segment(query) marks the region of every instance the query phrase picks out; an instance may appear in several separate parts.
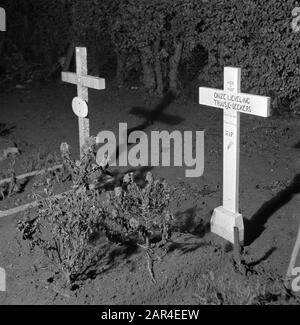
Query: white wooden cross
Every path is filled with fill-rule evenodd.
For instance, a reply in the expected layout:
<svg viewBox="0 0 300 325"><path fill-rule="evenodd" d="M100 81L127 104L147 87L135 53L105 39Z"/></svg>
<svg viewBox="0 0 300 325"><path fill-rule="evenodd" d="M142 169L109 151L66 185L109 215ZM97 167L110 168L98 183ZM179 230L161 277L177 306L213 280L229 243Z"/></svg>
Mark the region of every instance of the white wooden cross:
<svg viewBox="0 0 300 325"><path fill-rule="evenodd" d="M71 83L77 85L77 97L74 98L72 102L72 106L74 113L78 116L79 130L79 135L80 155L82 155L82 149L85 142L90 135L90 131L88 113L88 88L91 88L100 90L105 89L105 79L91 76L87 75L87 51L85 47L76 47L76 73L66 72L62 72L62 81Z"/></svg>
<svg viewBox="0 0 300 325"><path fill-rule="evenodd" d="M240 145L240 113L244 113L264 117L270 116L270 98L268 97L246 94L240 92L241 82L241 69L232 67L224 67L224 81L223 90L201 87L199 89L199 99L200 104L223 109L223 202L222 206L215 208L211 220L211 231L233 243L234 243L234 229L236 226L239 230L239 238L240 242L244 242L244 227L242 215L239 212L239 167Z"/></svg>
<svg viewBox="0 0 300 325"><path fill-rule="evenodd" d="M0 7L0 32L5 32L6 30L6 14L4 8Z"/></svg>

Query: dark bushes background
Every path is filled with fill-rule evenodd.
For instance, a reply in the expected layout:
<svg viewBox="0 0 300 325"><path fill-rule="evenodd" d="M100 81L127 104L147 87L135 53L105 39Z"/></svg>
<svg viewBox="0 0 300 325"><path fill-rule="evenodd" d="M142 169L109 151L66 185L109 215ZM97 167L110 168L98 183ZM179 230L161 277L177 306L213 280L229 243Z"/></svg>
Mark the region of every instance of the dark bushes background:
<svg viewBox="0 0 300 325"><path fill-rule="evenodd" d="M54 63L58 58L64 54L71 36L71 26L70 1L58 0L4 0L3 5L7 13L7 37L10 45L13 44L23 55L27 62L37 62L49 64Z"/></svg>
<svg viewBox="0 0 300 325"><path fill-rule="evenodd" d="M299 106L300 102L299 90L300 80L300 35L291 30L292 15L291 13L296 1L286 0L227 0L217 1L213 0L206 3L204 24L201 31L202 44L208 50L208 62L203 73L203 77L214 86L222 87L222 70L225 65L242 67L242 89L256 94L272 96L273 102L273 108L279 105L289 105L292 110L296 109L300 112Z"/></svg>
<svg viewBox="0 0 300 325"><path fill-rule="evenodd" d="M157 0L148 1L140 0L134 3L129 0L89 0L83 1L73 0L13 0L5 0L3 6L7 9L8 19L8 39L15 44L27 60L48 63L55 62L61 56L65 54L69 44L73 39L77 45L88 46L90 55L97 61L105 60L105 56L120 56L124 56L128 59L139 56L145 47L160 41L159 51L154 56L149 52L147 64L153 64L153 58L161 60L163 74L166 60L173 55L174 45L182 41L181 66L189 60L198 56L197 49L207 53L207 62L203 69L196 72L201 80L214 87L222 87L223 67L227 65L236 66L243 68L242 83L242 90L272 97L274 107L288 107L292 110L300 112L300 97L298 91L300 80L300 35L291 30L292 17L291 13L296 4L293 0L185 0L185 5L179 1L161 0L156 14L144 15L145 19L137 19L139 13L143 13L142 6L148 6L152 11L152 1L157 4ZM175 20L175 16L168 15L170 12L188 17L180 17L181 25ZM97 55L100 41L103 55ZM173 6L184 6L184 10L175 10ZM191 63L195 70L201 68ZM171 45L166 42L173 37ZM152 27L157 25L157 31ZM139 29L131 27L136 25Z"/></svg>

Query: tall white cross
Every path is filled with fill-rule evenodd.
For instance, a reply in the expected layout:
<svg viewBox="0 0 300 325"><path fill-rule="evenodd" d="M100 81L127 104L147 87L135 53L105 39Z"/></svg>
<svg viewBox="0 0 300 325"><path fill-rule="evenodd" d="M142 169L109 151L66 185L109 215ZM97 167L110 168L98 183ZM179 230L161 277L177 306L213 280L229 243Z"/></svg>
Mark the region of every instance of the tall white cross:
<svg viewBox="0 0 300 325"><path fill-rule="evenodd" d="M79 130L79 135L80 155L82 155L82 149L85 142L90 135L90 131L88 113L88 88L91 88L100 90L105 89L105 79L91 76L87 75L87 51L85 47L76 47L76 73L66 72L62 72L62 81L71 83L77 85L77 97L74 98L72 102L72 106L74 113L78 116Z"/></svg>
<svg viewBox="0 0 300 325"><path fill-rule="evenodd" d="M244 242L244 227L242 215L239 212L239 167L240 145L240 113L244 113L264 117L270 116L270 98L268 97L246 94L240 92L241 82L241 69L232 67L224 67L224 81L223 90L201 87L199 89L200 104L223 109L223 202L222 206L215 208L211 220L211 231L233 243L234 243L234 229L236 226L239 230L239 236L240 242Z"/></svg>

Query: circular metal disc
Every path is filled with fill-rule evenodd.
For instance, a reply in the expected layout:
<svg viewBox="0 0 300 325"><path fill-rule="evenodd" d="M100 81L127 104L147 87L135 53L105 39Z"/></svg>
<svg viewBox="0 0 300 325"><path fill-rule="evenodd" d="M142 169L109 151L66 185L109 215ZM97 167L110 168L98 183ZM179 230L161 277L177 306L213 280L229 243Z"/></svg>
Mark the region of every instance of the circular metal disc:
<svg viewBox="0 0 300 325"><path fill-rule="evenodd" d="M72 107L73 111L78 117L82 117L83 118L87 117L88 113L88 106L86 102L86 101L79 97L74 97L72 101Z"/></svg>

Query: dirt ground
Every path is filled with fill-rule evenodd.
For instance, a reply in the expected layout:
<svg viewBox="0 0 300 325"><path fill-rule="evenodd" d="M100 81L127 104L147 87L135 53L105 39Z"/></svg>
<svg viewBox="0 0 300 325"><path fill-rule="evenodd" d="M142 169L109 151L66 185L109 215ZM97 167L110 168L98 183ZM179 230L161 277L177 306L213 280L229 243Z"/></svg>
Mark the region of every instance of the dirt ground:
<svg viewBox="0 0 300 325"><path fill-rule="evenodd" d="M20 240L16 227L20 214L0 219L0 266L7 271L7 292L0 292L0 304L192 304L209 303L202 288L209 282L208 277L215 279L223 278L225 282L241 291L242 278L234 268L230 247L221 239L209 232L209 222L213 208L222 204L222 110L198 106L196 92L187 99L165 100L162 105L158 99L146 97L136 89L119 89L108 83L106 91L89 91L90 98L89 105L92 136L103 130L111 130L117 134L119 122L128 122L128 128L138 128L148 133L152 130L205 130L205 170L203 176L198 178L185 178L184 167L156 167L151 170L155 176L164 178L171 184L181 188L182 196L175 213L176 219L176 231L162 261L155 263L154 267L157 283L152 283L147 269L146 256L137 248L117 246L107 247L107 253L93 276L69 290L60 287L56 271L43 256L35 252L30 253L26 244ZM273 284L285 275L299 226L300 186L299 182L300 162L300 119L296 117L271 117L266 119L242 114L241 120L240 205L240 210L245 220L245 259L252 272L250 278L256 274L261 284ZM57 82L49 82L20 89L13 87L0 93L0 123L5 124L8 130L1 137L1 147L14 142L21 151L16 170L24 173L24 162L40 152L59 152L60 142L67 142L72 146L74 154L78 156L78 128L77 119L71 110L71 101L75 94L75 87ZM25 186L24 192L7 199L0 200L0 211L29 201L28 192ZM268 302L292 303L296 300L274 294L267 298ZM4 160L0 165L2 177L7 176L8 162ZM151 117L152 124L148 122L149 113L158 108L160 116ZM146 170L136 170L143 176ZM300 256L297 263L300 268Z"/></svg>

